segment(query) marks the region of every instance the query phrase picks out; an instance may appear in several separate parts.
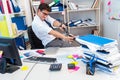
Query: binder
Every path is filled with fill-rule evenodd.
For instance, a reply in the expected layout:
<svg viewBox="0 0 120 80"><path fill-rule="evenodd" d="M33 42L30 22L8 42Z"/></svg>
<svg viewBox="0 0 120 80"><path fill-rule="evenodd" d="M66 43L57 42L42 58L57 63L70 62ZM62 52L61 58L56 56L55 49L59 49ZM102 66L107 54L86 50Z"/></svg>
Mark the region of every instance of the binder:
<svg viewBox="0 0 120 80"><path fill-rule="evenodd" d="M0 21L0 36L10 37L8 36L10 36L9 33L8 26L7 25L6 18L7 17L3 16L3 20Z"/></svg>
<svg viewBox="0 0 120 80"><path fill-rule="evenodd" d="M3 5L2 0L0 0L0 12L3 13L4 13L4 9Z"/></svg>
<svg viewBox="0 0 120 80"><path fill-rule="evenodd" d="M26 20L24 19L27 17L23 16L15 16L17 17L12 17L11 19L13 23L16 23L18 31L19 30L26 30L27 28Z"/></svg>
<svg viewBox="0 0 120 80"><path fill-rule="evenodd" d="M114 42L116 41L113 39L108 38L94 35L90 34L87 35L77 37L79 38L77 39L79 39L90 43L96 45L100 46L104 46Z"/></svg>
<svg viewBox="0 0 120 80"><path fill-rule="evenodd" d="M11 4L10 0L6 0L7 8L8 8L8 12L11 13L13 12L12 4Z"/></svg>
<svg viewBox="0 0 120 80"><path fill-rule="evenodd" d="M64 5L62 3L58 2L56 3L52 6L51 7L51 11L63 11L63 7Z"/></svg>
<svg viewBox="0 0 120 80"><path fill-rule="evenodd" d="M13 8L14 13L15 12L20 12L20 8L15 0L10 0Z"/></svg>
<svg viewBox="0 0 120 80"><path fill-rule="evenodd" d="M60 0L54 0L55 3L60 2Z"/></svg>
<svg viewBox="0 0 120 80"><path fill-rule="evenodd" d="M118 45L117 41L116 40L104 37L94 35L90 34L82 36L78 36L76 39L76 41L77 41L81 44L86 45L88 48L89 49L92 51L103 50L105 50L109 48L110 47L116 47L116 45Z"/></svg>
<svg viewBox="0 0 120 80"><path fill-rule="evenodd" d="M18 48L19 50L21 46L23 49L26 49L25 39L24 36L20 36L20 37L15 38L16 44Z"/></svg>
<svg viewBox="0 0 120 80"><path fill-rule="evenodd" d="M94 44L98 45L103 46L109 43L114 42L114 40L103 37L94 35L89 34L91 35L79 36L80 40L81 39Z"/></svg>

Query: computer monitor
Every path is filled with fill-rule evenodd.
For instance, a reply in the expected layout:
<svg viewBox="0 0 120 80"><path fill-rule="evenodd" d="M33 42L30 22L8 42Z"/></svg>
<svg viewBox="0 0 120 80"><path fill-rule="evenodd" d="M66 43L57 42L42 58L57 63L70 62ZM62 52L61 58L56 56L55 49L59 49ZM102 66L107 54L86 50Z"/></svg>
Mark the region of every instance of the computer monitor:
<svg viewBox="0 0 120 80"><path fill-rule="evenodd" d="M2 58L0 60L0 73L4 73L8 72L11 73L17 70L18 68L19 70L19 66L22 66L22 64L19 54L16 44L15 38L1 37L0 38L0 50L4 51L3 52Z"/></svg>

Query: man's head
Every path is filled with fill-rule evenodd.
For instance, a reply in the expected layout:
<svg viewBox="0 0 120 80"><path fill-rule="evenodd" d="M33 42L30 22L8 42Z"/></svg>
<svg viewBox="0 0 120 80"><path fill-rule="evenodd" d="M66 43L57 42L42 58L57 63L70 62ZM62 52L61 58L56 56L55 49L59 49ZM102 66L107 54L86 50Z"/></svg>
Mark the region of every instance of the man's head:
<svg viewBox="0 0 120 80"><path fill-rule="evenodd" d="M48 4L44 3L41 3L38 8L38 13L37 13L39 17L43 20L45 20L45 18L50 14L48 13L52 10L51 9Z"/></svg>

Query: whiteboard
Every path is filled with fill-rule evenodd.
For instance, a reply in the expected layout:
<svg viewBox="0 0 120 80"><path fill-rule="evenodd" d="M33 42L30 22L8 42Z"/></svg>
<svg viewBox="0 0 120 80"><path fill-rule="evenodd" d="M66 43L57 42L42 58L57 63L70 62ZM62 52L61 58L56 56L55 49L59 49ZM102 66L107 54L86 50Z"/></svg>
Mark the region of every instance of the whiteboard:
<svg viewBox="0 0 120 80"><path fill-rule="evenodd" d="M109 6L110 10L111 8L110 12L110 16L108 17L113 18L117 20L120 20L120 0L110 0L111 2L111 4Z"/></svg>

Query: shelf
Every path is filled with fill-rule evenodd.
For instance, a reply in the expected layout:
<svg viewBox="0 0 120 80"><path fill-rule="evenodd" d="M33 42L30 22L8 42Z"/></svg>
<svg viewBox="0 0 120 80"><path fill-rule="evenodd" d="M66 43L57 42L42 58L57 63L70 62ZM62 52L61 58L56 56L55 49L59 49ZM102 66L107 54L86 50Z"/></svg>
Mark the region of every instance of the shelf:
<svg viewBox="0 0 120 80"><path fill-rule="evenodd" d="M24 14L26 12L19 12L15 13L10 13L14 15L19 14Z"/></svg>
<svg viewBox="0 0 120 80"><path fill-rule="evenodd" d="M86 11L92 11L101 10L98 8L84 8L82 9L72 10L68 10L68 12L73 12Z"/></svg>
<svg viewBox="0 0 120 80"><path fill-rule="evenodd" d="M8 15L19 15L23 14L24 16L25 12L18 12L16 13L8 13ZM0 14L0 16L6 16L6 14Z"/></svg>
<svg viewBox="0 0 120 80"><path fill-rule="evenodd" d="M89 26L73 26L69 28L81 28L82 27L86 28L90 27L88 28L93 27L97 27L99 25L93 25Z"/></svg>
<svg viewBox="0 0 120 80"><path fill-rule="evenodd" d="M25 32L27 32L27 30L18 30L16 35L13 35L12 38L14 38L18 37L22 35L24 35Z"/></svg>

